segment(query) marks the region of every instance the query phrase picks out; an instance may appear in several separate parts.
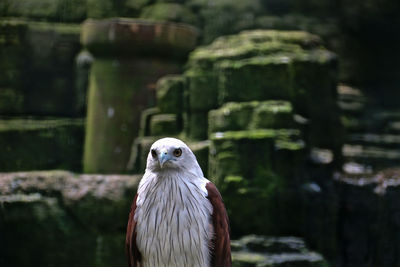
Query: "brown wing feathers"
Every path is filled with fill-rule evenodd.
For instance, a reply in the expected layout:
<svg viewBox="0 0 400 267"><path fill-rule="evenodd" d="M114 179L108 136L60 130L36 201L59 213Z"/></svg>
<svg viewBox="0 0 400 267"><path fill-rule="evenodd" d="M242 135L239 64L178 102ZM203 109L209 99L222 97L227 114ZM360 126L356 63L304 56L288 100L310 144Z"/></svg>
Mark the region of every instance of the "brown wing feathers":
<svg viewBox="0 0 400 267"><path fill-rule="evenodd" d="M128 258L128 267L139 267L141 266L140 261L141 263L141 255L136 245L136 222L134 219L134 217L136 209L136 203L137 197L137 193L136 195L131 206L127 228L126 239L125 247L126 251L126 254Z"/></svg>
<svg viewBox="0 0 400 267"><path fill-rule="evenodd" d="M212 217L215 235L214 236L213 243L212 262L211 267L229 267L232 265L231 260L230 240L229 227L229 223L228 218L224 204L221 196L215 185L209 181L206 186L208 193L208 197L213 207L213 212Z"/></svg>

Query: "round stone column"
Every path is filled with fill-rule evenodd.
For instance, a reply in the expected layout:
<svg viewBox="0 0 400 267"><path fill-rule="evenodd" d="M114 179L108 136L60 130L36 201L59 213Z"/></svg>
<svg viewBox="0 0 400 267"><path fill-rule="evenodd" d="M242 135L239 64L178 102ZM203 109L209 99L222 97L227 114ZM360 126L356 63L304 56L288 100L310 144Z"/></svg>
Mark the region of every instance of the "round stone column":
<svg viewBox="0 0 400 267"><path fill-rule="evenodd" d="M90 73L86 133L84 152L83 168L85 173L121 173L125 172L131 149L131 145L138 133L140 114L142 110L155 104L155 84L157 79L167 74L180 73L187 54L196 46L197 30L189 25L148 21L132 19L117 19L104 20L88 20L83 23L81 39L82 44L92 53L94 59Z"/></svg>

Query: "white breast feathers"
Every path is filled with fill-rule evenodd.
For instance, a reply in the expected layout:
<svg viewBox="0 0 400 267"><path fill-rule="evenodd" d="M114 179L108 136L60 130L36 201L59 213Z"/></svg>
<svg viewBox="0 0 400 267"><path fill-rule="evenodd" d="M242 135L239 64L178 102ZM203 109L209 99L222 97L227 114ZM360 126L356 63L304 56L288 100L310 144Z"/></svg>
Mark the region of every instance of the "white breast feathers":
<svg viewBox="0 0 400 267"><path fill-rule="evenodd" d="M211 255L210 254L210 243L213 236L212 216L212 206L207 198L207 190L204 188L208 180L204 178L194 177L181 177L171 173L166 172L162 177L158 176L151 172L146 172L139 186L135 219L137 223L137 236L136 240L138 248L141 253L143 267L168 266L174 267L193 266L205 267L210 266ZM184 175L192 175L187 173Z"/></svg>

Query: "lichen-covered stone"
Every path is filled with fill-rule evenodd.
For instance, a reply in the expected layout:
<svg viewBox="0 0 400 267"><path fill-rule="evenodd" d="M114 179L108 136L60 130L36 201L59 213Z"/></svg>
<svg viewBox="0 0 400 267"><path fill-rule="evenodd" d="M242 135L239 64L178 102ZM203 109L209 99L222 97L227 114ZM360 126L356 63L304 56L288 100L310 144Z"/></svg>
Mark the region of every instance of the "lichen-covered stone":
<svg viewBox="0 0 400 267"><path fill-rule="evenodd" d="M288 266L311 267L327 267L329 265L320 254L309 250L302 239L294 237L268 237L262 236L250 235L242 237L238 240L233 240L231 243L235 249L232 254L232 266L241 267L252 266L256 267L271 266Z"/></svg>
<svg viewBox="0 0 400 267"><path fill-rule="evenodd" d="M86 0L34 0L30 1L16 0L4 0L0 5L1 11L1 15L5 17L20 17L41 20L60 22L82 22L86 17L87 7Z"/></svg>
<svg viewBox="0 0 400 267"><path fill-rule="evenodd" d="M183 118L184 122L184 132L187 138L193 140L206 140L208 136L208 125L207 112L197 112L193 111L195 112L189 112L184 114Z"/></svg>
<svg viewBox="0 0 400 267"><path fill-rule="evenodd" d="M153 116L152 117L150 123L150 134L153 136L162 136L175 135L181 132L181 128L179 127L179 123L178 118L176 114L158 114Z"/></svg>
<svg viewBox="0 0 400 267"><path fill-rule="evenodd" d="M45 171L39 172L0 173L0 230L2 234L2 242L0 242L0 256L3 266L29 266L33 262L42 266L100 266L121 265L125 263L124 250L125 228L130 205L136 191L140 177L115 175L110 176L92 175L78 175L63 171Z"/></svg>
<svg viewBox="0 0 400 267"><path fill-rule="evenodd" d="M261 104L255 108L252 120L250 124L249 128L253 129L268 128L291 128L295 127L293 119L292 106L290 102L282 101L267 101L259 103Z"/></svg>
<svg viewBox="0 0 400 267"><path fill-rule="evenodd" d="M186 82L185 93L187 100L187 109L195 111L207 111L211 109L216 108L218 105L217 99L218 95L217 74L213 71L197 68L199 69L193 68L185 72Z"/></svg>
<svg viewBox="0 0 400 267"><path fill-rule="evenodd" d="M303 215L303 207L296 189L301 180L301 168L304 158L301 154L303 149L303 143L297 140L299 131L286 129L276 130L267 130L236 131L211 134L211 140L209 166L209 175L217 184L224 198L232 226L236 235L251 232L255 233L274 234L287 231L300 233L301 229L301 219ZM280 166L279 161L284 158L278 155L286 150L286 164L291 166L291 172L285 172ZM290 142L293 146L280 147L279 142ZM259 215L254 217L254 213ZM253 218L250 222L249 217Z"/></svg>
<svg viewBox="0 0 400 267"><path fill-rule="evenodd" d="M84 121L80 119L27 119L22 118L18 119L0 120L0 171L32 170L55 169L64 169L77 171L81 170L82 149L84 134Z"/></svg>
<svg viewBox="0 0 400 267"><path fill-rule="evenodd" d="M182 113L183 109L183 97L184 79L182 76L174 75L168 75L159 79L157 82L156 92L157 96L157 106L162 113Z"/></svg>
<svg viewBox="0 0 400 267"><path fill-rule="evenodd" d="M319 37L305 32L297 31L284 31L257 30L253 31L245 31L236 35L220 37L208 46L197 48L190 56L188 74L192 70L206 70L217 77L217 85L212 85L218 94L217 106L232 101L238 102L268 100L282 100L289 101L293 107L293 113L308 119L308 123L304 128L304 134L307 145L311 147L319 147L333 150L335 155L335 162L340 162L340 147L343 142L342 138L343 134L336 102L337 66L337 59L335 55L324 48ZM253 125L254 127L267 128L269 123L267 119L258 120L262 125ZM210 132L215 131L212 120L210 120ZM265 117L266 113L259 110L261 117ZM280 127L291 127L285 125ZM191 95L189 90L189 100Z"/></svg>
<svg viewBox="0 0 400 267"><path fill-rule="evenodd" d="M286 31L264 30L255 30L251 31L244 31L238 34L219 37L214 42L207 46L200 47L191 53L189 60L189 65L192 66L213 67L213 64L225 60L237 60L259 56L266 56L279 54L282 55L288 53L300 53L303 49L310 50L320 47L322 43L319 37L306 32L298 31Z"/></svg>
<svg viewBox="0 0 400 267"><path fill-rule="evenodd" d="M259 105L259 102L255 101L251 102L233 102L227 103L222 106L218 109L210 111L208 117L209 125L209 129L208 129L210 133L219 132L241 130L248 129L254 113L254 108Z"/></svg>
<svg viewBox="0 0 400 267"><path fill-rule="evenodd" d="M75 57L80 49L79 39L80 31L80 26L76 24L70 24L35 22L19 20L1 20L0 25L0 68L4 70L0 74L0 88L8 91L9 102L4 106L0 104L0 112L8 115L23 114L57 116L76 116L82 114L77 111L76 106L77 101L75 78Z"/></svg>
<svg viewBox="0 0 400 267"><path fill-rule="evenodd" d="M289 69L289 65L290 59L286 56L274 56L276 57L254 58L231 61L224 60L217 66L220 72L219 81L219 102L223 103L231 101L235 101L239 102L243 101L277 99L290 100L291 94L291 81Z"/></svg>
<svg viewBox="0 0 400 267"><path fill-rule="evenodd" d="M270 100L268 101L236 102L230 102L225 104L218 109L209 111L209 133L217 132L232 131L237 130L271 128L295 128L293 117L291 102Z"/></svg>
<svg viewBox="0 0 400 267"><path fill-rule="evenodd" d="M0 73L0 114L13 114L22 112L23 97L23 68L25 63L25 59L27 55L26 47L25 43L27 38L26 31L27 33L27 25L23 23L13 23L0 21L0 69L2 70Z"/></svg>

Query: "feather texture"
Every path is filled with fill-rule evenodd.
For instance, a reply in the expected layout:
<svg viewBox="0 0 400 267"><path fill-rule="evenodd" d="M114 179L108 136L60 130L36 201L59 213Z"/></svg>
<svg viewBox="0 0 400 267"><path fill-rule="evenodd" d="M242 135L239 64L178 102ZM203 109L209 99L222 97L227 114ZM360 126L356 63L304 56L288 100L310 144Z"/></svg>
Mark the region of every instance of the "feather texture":
<svg viewBox="0 0 400 267"><path fill-rule="evenodd" d="M138 192L132 204L127 228L126 247L129 267L148 267L165 266L182 267L186 266L201 267L227 267L231 266L229 231L228 219L221 196L214 184L202 176L202 172L193 153L184 143L176 139L166 138L158 141L153 145L148 157L146 172L139 185ZM174 157L166 155L177 148L182 149L182 157ZM157 163L157 154L159 159L167 157L172 160L164 166Z"/></svg>
<svg viewBox="0 0 400 267"><path fill-rule="evenodd" d="M219 267L229 267L232 265L231 260L230 240L229 227L229 222L226 210L224 205L220 194L216 187L213 183L209 182L206 187L208 194L207 198L209 199L213 207L212 222L213 220L214 237L212 241L213 246L212 253L212 266Z"/></svg>
<svg viewBox="0 0 400 267"><path fill-rule="evenodd" d="M138 195L136 193L136 195L132 203L127 226L125 248L128 261L128 266L131 267L140 267L141 257L141 255L136 245L136 222L134 219L134 217L136 209L136 203Z"/></svg>

